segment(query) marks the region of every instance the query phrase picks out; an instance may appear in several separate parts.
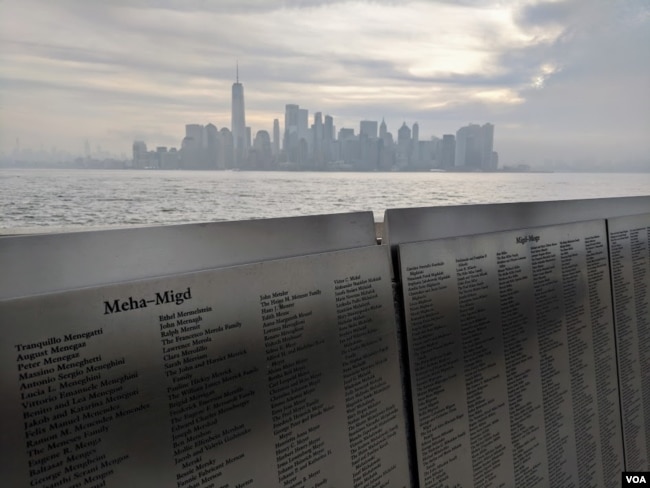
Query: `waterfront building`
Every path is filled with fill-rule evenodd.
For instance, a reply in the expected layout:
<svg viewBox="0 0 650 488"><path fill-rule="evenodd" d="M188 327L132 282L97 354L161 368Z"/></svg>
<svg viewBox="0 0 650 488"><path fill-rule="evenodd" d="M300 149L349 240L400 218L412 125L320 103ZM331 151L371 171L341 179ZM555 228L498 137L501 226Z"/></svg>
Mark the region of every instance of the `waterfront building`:
<svg viewBox="0 0 650 488"><path fill-rule="evenodd" d="M133 168L142 168L146 166L148 162L148 156L146 143L143 141L134 141L132 146L133 164Z"/></svg>
<svg viewBox="0 0 650 488"><path fill-rule="evenodd" d="M181 164L184 169L202 169L204 160L204 127L200 124L187 124L185 127L185 136L181 144Z"/></svg>
<svg viewBox="0 0 650 488"><path fill-rule="evenodd" d="M454 167L455 163L455 158L456 142L454 134L445 134L442 139L440 159L440 167L443 169L450 169Z"/></svg>
<svg viewBox="0 0 650 488"><path fill-rule="evenodd" d="M285 126L283 146L283 150L285 154L285 157L288 162L295 163L298 161L298 151L299 139L298 135L299 105L295 104L287 104L285 107Z"/></svg>
<svg viewBox="0 0 650 488"><path fill-rule="evenodd" d="M323 164L324 160L323 149L323 128L322 112L316 112L314 116L314 123L312 126L313 152L313 161L315 166L319 167Z"/></svg>
<svg viewBox="0 0 650 488"><path fill-rule="evenodd" d="M493 147L494 128L493 124L487 123L482 126L475 124L470 124L459 129L456 134L455 166L467 169L474 170L480 169L486 171L495 170L492 157Z"/></svg>
<svg viewBox="0 0 650 488"><path fill-rule="evenodd" d="M252 169L271 169L273 157L272 156L271 140L268 131L264 130L260 130L256 134L251 152L250 165Z"/></svg>
<svg viewBox="0 0 650 488"><path fill-rule="evenodd" d="M237 64L236 81L232 86L231 115L231 132L233 140L233 147L236 161L238 168L247 153L246 140L245 106L244 99L244 90L243 85L239 82L238 69Z"/></svg>
<svg viewBox="0 0 650 488"><path fill-rule="evenodd" d="M219 134L216 126L209 122L205 127L204 134L205 132L205 165L207 169L225 169L219 166Z"/></svg>
<svg viewBox="0 0 650 488"><path fill-rule="evenodd" d="M224 127L219 132L219 166L226 169L234 169L234 145L232 133L228 128Z"/></svg>
<svg viewBox="0 0 650 488"><path fill-rule="evenodd" d="M419 167L421 162L420 157L419 124L415 122L412 128L411 153L410 161L410 165L414 167Z"/></svg>
<svg viewBox="0 0 650 488"><path fill-rule="evenodd" d="M307 109L299 108L298 113L298 135L299 139L303 139L309 143L309 110Z"/></svg>
<svg viewBox="0 0 650 488"><path fill-rule="evenodd" d="M456 134L456 142L455 165L456 167L468 169L479 169L481 166L481 127L477 124L470 124L459 129Z"/></svg>
<svg viewBox="0 0 650 488"><path fill-rule="evenodd" d="M496 170L496 166L493 168L493 151L494 129L494 125L490 123L486 123L481 128L481 169L488 171Z"/></svg>
<svg viewBox="0 0 650 488"><path fill-rule="evenodd" d="M338 133L338 141L341 142L350 139L355 138L354 129L348 128L341 128Z"/></svg>
<svg viewBox="0 0 650 488"><path fill-rule="evenodd" d="M397 164L398 168L402 169L406 168L410 165L411 147L411 130L404 121L403 124L398 131L397 154Z"/></svg>
<svg viewBox="0 0 650 488"><path fill-rule="evenodd" d="M333 161L339 157L335 157L334 152L336 151L335 146L335 137L334 139L335 130L333 122L333 117L329 115L325 115L324 119L323 132L323 158L325 163Z"/></svg>
<svg viewBox="0 0 650 488"><path fill-rule="evenodd" d="M364 120L360 122L360 129L359 134L361 135L365 134L369 138L377 138L377 131L378 129L376 121Z"/></svg>
<svg viewBox="0 0 650 488"><path fill-rule="evenodd" d="M279 154L280 150L280 130L279 121L277 118L273 120L273 137L272 152L274 157L277 158Z"/></svg>

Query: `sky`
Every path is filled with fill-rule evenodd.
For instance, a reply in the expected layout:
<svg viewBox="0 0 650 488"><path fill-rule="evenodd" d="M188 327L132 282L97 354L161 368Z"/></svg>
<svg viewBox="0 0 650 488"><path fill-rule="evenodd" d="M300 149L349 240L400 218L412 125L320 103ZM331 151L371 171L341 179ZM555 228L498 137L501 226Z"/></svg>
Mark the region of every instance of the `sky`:
<svg viewBox="0 0 650 488"><path fill-rule="evenodd" d="M296 103L310 111L310 124L316 111L333 116L336 127L359 128L359 120L385 120L394 136L403 122L420 124L420 140L449 133L469 123L495 123L495 146L502 164L556 160L620 161L630 159L650 161L650 2L646 0L445 0L433 1L383 0L101 0L0 0L0 152L10 154L16 146L56 148L82 154L86 140L114 153L130 155L133 140L143 140L152 148L161 145L179 148L186 124L197 123L230 127L230 103L237 62L245 92L246 120L253 132L272 129L273 118L278 118L283 129L285 104Z"/></svg>

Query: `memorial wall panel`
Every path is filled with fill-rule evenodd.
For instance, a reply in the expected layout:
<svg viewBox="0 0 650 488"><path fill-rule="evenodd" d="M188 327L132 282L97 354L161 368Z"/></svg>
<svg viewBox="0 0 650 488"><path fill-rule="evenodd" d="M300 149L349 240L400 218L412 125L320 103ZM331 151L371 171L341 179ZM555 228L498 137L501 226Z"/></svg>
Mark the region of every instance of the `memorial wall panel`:
<svg viewBox="0 0 650 488"><path fill-rule="evenodd" d="M394 246L402 243L520 229L632 215L650 212L650 196L606 198L578 200L485 204L415 208L390 209L385 211L382 242Z"/></svg>
<svg viewBox="0 0 650 488"><path fill-rule="evenodd" d="M0 377L2 432L0 436L0 471L5 486L74 487L215 487L272 486L285 487L376 486L407 487L409 476L388 249L379 245L365 248L253 264L135 282L1 301Z"/></svg>
<svg viewBox="0 0 650 488"><path fill-rule="evenodd" d="M399 245L399 251L414 410L415 437L421 487L448 485L487 487L498 486L619 486L623 459L617 387L615 345L608 270L607 239L604 220L581 223Z"/></svg>
<svg viewBox="0 0 650 488"><path fill-rule="evenodd" d="M650 313L649 309L650 295L650 214L608 220L608 228L610 248L611 273L618 354L618 364L622 418L626 467L628 471L650 471Z"/></svg>
<svg viewBox="0 0 650 488"><path fill-rule="evenodd" d="M352 213L228 222L221 222L53 234L5 237L0 240L0 299L12 298L173 274L295 256L373 245L376 241L372 211Z"/></svg>

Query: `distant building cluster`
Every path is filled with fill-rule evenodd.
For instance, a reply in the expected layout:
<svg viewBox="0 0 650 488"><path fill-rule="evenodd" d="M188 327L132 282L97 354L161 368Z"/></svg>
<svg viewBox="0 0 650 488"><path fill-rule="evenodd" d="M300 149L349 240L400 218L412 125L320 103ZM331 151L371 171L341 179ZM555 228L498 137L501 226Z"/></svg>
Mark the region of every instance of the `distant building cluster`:
<svg viewBox="0 0 650 488"><path fill-rule="evenodd" d="M265 130L258 131L253 139L251 129L245 122L244 89L238 78L232 87L231 127L218 129L212 122L206 125L187 124L180 149L163 147L148 151L145 141L133 142L133 168L237 170L307 170L412 171L437 169L463 171L495 171L498 167L498 155L494 150L494 125L489 123L482 125L472 124L461 128L455 133L420 141L418 122L410 127L404 122L397 132L397 140L388 130L385 121L360 121L358 135L353 128L340 128L337 132L333 117L316 111L310 126L308 110L295 104L287 104L285 108L284 128L281 132L279 119L274 119L272 134Z"/></svg>

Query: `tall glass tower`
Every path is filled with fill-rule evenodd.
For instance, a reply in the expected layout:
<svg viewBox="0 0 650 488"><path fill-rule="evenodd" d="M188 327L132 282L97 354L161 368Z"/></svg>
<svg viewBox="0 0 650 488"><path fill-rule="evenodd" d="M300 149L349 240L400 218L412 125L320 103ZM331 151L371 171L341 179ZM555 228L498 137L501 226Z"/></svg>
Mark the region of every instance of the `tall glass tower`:
<svg viewBox="0 0 650 488"><path fill-rule="evenodd" d="M236 81L232 86L232 100L231 127L233 139L233 146L236 166L240 166L247 152L246 141L246 126L245 121L244 92L243 85L239 83L238 68L237 63L236 74Z"/></svg>

